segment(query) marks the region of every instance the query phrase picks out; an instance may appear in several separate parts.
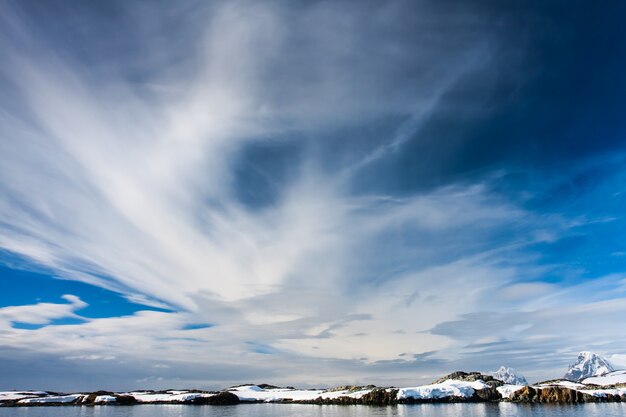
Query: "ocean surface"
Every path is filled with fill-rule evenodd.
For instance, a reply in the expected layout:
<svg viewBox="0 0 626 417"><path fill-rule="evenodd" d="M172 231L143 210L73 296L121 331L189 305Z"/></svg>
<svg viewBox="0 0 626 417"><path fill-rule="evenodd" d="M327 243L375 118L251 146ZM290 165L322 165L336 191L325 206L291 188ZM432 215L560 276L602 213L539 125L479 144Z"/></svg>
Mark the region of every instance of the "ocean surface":
<svg viewBox="0 0 626 417"><path fill-rule="evenodd" d="M533 405L502 403L495 404L439 404L403 405L384 407L282 404L247 404L231 406L155 405L121 406L76 406L0 408L0 417L205 417L328 417L409 417L413 416L446 417L520 416L525 417L557 416L561 417L609 417L626 416L626 403L567 405Z"/></svg>

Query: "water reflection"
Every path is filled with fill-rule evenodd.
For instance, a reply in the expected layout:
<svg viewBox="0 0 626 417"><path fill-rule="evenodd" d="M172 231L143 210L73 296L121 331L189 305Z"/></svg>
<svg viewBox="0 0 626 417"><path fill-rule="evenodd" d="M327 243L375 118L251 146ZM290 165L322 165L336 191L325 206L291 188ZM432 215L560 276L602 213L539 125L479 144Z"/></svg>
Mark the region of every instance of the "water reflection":
<svg viewBox="0 0 626 417"><path fill-rule="evenodd" d="M74 406L52 407L0 408L0 417L416 417L420 416L435 417L619 417L626 415L626 403L610 404L591 404L566 406L534 405L523 405L504 403L496 404L440 404L402 405L389 407L300 405L296 404L253 404L223 407L172 405L148 405L124 407L120 406L110 406L78 407Z"/></svg>

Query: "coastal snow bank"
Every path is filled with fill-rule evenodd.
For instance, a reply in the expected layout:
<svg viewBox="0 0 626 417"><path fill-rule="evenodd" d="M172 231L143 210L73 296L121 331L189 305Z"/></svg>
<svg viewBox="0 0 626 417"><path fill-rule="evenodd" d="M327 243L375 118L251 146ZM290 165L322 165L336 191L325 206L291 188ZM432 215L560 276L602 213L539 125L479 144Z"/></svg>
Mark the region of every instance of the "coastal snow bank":
<svg viewBox="0 0 626 417"><path fill-rule="evenodd" d="M122 394L132 397L140 403L159 403L170 402L174 403L179 402L193 401L199 398L208 398L213 396L216 394L184 391L169 391L162 393L158 393L138 391L139 392L130 392Z"/></svg>
<svg viewBox="0 0 626 417"><path fill-rule="evenodd" d="M405 388L399 388L397 396L398 399L417 399L421 400L430 399L435 399L447 397L459 397L468 398L473 396L476 390L488 389L490 387L481 380L471 382L454 380L447 380L441 383Z"/></svg>
<svg viewBox="0 0 626 417"><path fill-rule="evenodd" d="M51 396L32 398L28 398L22 399L17 402L20 404L40 404L47 403L71 403L82 399L85 396L81 394L70 394L72 395L56 396Z"/></svg>
<svg viewBox="0 0 626 417"><path fill-rule="evenodd" d="M287 388L273 388L265 389L255 385L247 385L229 389L229 392L236 395L242 401L282 402L285 401L311 401L318 398L329 399L333 399L343 397L359 398L372 391L371 389L343 390L322 390L318 389L308 390L302 390Z"/></svg>
<svg viewBox="0 0 626 417"><path fill-rule="evenodd" d="M48 395L48 393L43 391L0 391L0 402L3 401L21 400L21 399L37 397L44 396Z"/></svg>
<svg viewBox="0 0 626 417"><path fill-rule="evenodd" d="M496 389L500 394L503 398L507 399L511 397L512 394L518 391L526 386L527 385L520 385L506 384L504 385L496 388Z"/></svg>
<svg viewBox="0 0 626 417"><path fill-rule="evenodd" d="M582 384L586 384L603 385L601 386L620 384L626 384L626 371L622 370L620 371L616 371L600 376L586 378L582 380Z"/></svg>

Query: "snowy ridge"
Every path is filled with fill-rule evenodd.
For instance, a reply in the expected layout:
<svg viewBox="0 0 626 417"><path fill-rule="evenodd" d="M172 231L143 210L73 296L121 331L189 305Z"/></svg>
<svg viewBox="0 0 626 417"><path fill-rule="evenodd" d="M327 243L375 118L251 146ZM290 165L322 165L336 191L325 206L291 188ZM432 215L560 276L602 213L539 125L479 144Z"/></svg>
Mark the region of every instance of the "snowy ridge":
<svg viewBox="0 0 626 417"><path fill-rule="evenodd" d="M504 385L496 388L502 397L506 399L510 398L512 394L521 389L525 387L527 385L516 385L506 384Z"/></svg>
<svg viewBox="0 0 626 417"><path fill-rule="evenodd" d="M248 385L230 389L229 392L233 393L242 401L282 402L283 401L311 401L318 398L329 399L335 399L341 397L359 398L372 391L368 389L354 391L344 390L335 391L321 390L304 390L281 388L264 389L254 385Z"/></svg>
<svg viewBox="0 0 626 417"><path fill-rule="evenodd" d="M254 401L273 402L282 401L286 399L305 401L314 399L320 396L325 390L296 390L279 388L275 389L264 389L254 385L249 385L247 386L242 386L231 389L229 391L237 396L242 401Z"/></svg>
<svg viewBox="0 0 626 417"><path fill-rule="evenodd" d="M587 390L579 390L580 392L585 393L591 395L595 397L605 397L609 395L626 396L626 388L615 388L611 389L607 389Z"/></svg>
<svg viewBox="0 0 626 417"><path fill-rule="evenodd" d="M113 396L107 395L103 395L101 396L97 396L94 401L95 404L106 403L113 403L117 402L117 398Z"/></svg>
<svg viewBox="0 0 626 417"><path fill-rule="evenodd" d="M48 395L48 392L38 391L2 391L0 394L0 402L5 401L19 400L21 399L38 397Z"/></svg>
<svg viewBox="0 0 626 417"><path fill-rule="evenodd" d="M215 394L199 393L195 392L191 393L184 391L171 391L164 393L131 392L122 395L128 395L135 398L140 403L150 403L173 402L180 402L191 401L200 398L213 396Z"/></svg>
<svg viewBox="0 0 626 417"><path fill-rule="evenodd" d="M585 378L585 379L581 381L584 384L591 384L605 386L619 384L626 384L626 371L622 370L608 373L601 376Z"/></svg>
<svg viewBox="0 0 626 417"><path fill-rule="evenodd" d="M552 381L548 383L544 383L533 386L536 388L544 388L556 386L561 387L577 390L585 388L585 385L581 383L578 383L567 380L558 380L556 381Z"/></svg>
<svg viewBox="0 0 626 417"><path fill-rule="evenodd" d="M102 405L118 403L118 397L132 397L138 404L161 403L193 403L196 399L211 397L218 394L200 392L178 391L153 392L148 391L121 392L113 395L98 395L94 397L88 394L50 395L36 397L34 393L0 392L0 401L17 400L17 405L54 404L98 404ZM390 394L393 390L389 388L357 388L332 390L322 389L315 389L307 390L287 388L262 388L256 385L246 385L228 389L226 392L234 395L242 402L310 402L324 400L359 399L377 389ZM399 400L431 400L444 399L448 397L463 398L471 398L477 390L489 388L482 380L472 381L466 381L449 379L439 383L413 387L399 388L395 398Z"/></svg>
<svg viewBox="0 0 626 417"><path fill-rule="evenodd" d="M490 387L482 381L473 381L473 382L453 380L447 380L441 383L414 387L406 388L400 388L397 395L397 399L418 399L422 400L427 399L435 399L447 397L457 397L468 398L473 396L476 390L481 390Z"/></svg>
<svg viewBox="0 0 626 417"><path fill-rule="evenodd" d="M332 391L324 390L300 390L279 388L275 389L263 389L257 386L241 386L228 391L237 395L241 401L279 402L286 401L311 401L319 398L326 399L337 399L342 397L355 398L360 398L374 389L364 389L355 391L345 390ZM469 398L473 396L476 390L488 389L490 387L482 381L473 381L447 380L440 383L413 387L399 388L396 396L397 400L427 400L451 397L464 398Z"/></svg>
<svg viewBox="0 0 626 417"><path fill-rule="evenodd" d="M549 383L540 384L532 387L538 389L553 387L561 387L573 390L599 398L606 397L609 395L626 396L626 387L616 388L605 388L593 389L582 383L577 383L565 380L553 381ZM509 398L510 395L505 397L503 393L503 398Z"/></svg>
<svg viewBox="0 0 626 417"><path fill-rule="evenodd" d="M587 378L600 376L615 371L615 370L606 359L601 357L594 353L583 351L578 354L577 362L571 365L564 377L564 379L572 381L578 381Z"/></svg>
<svg viewBox="0 0 626 417"><path fill-rule="evenodd" d="M44 397L30 398L22 399L17 402L20 404L33 404L56 403L71 403L82 399L85 395L77 394L70 394L72 395L56 396L48 396Z"/></svg>
<svg viewBox="0 0 626 417"><path fill-rule="evenodd" d="M591 352L580 352L574 365L570 366L564 380L553 380L529 386L525 378L514 370L504 366L490 374L456 371L429 384L397 388L375 387L371 385L358 387L346 386L333 389L309 389L281 388L266 384L256 385L251 384L234 387L218 392L195 390L141 391L117 392L98 391L91 393L58 394L41 391L0 391L0 406L59 405L105 405L160 404L199 404L228 405L243 402L292 402L297 403L385 405L402 403L484 401L549 402L584 402L607 401L626 402L626 370L615 371L607 360ZM573 395L570 390L587 395Z"/></svg>
<svg viewBox="0 0 626 417"><path fill-rule="evenodd" d="M496 372L491 373L491 377L492 376L497 379L502 381L506 384L511 385L528 385L526 378L522 375L518 373L513 369L505 366L501 366Z"/></svg>

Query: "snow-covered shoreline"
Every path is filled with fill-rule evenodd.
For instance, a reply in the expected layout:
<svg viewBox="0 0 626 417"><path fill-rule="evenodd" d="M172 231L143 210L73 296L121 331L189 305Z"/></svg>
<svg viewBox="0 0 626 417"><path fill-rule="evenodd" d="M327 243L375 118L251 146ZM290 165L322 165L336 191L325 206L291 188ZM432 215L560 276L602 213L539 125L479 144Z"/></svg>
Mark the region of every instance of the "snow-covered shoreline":
<svg viewBox="0 0 626 417"><path fill-rule="evenodd" d="M277 387L265 384L258 385L248 384L228 388L218 392L187 390L111 392L72 393L64 394L42 391L0 391L0 407L13 406L76 405L82 406L101 405L176 404L215 405L227 405L243 403L279 403L388 405L410 403L456 402L488 402L507 401L525 403L574 403L597 402L626 402L626 370L615 370L605 359L589 352L581 352L576 363L570 366L566 378L530 384L512 368L502 367L496 372L486 374L475 372L454 372L429 384L406 387L376 387L372 385L357 387L342 387L330 389L301 389ZM571 374L580 377L577 381L567 379Z"/></svg>
<svg viewBox="0 0 626 417"><path fill-rule="evenodd" d="M317 404L366 404L379 405L430 402L484 402L503 401L526 402L572 402L558 399L577 393L573 398L579 398L574 402L621 401L626 402L626 384L600 385L596 383L607 381L622 381L622 376L626 377L626 372L618 371L612 375L592 378L593 383L576 383L564 380L559 380L533 385L522 385L506 384L501 381L492 379L486 375L464 374L465 379L448 379L430 384L399 388L361 387L343 387L339 389L299 389L252 385L233 387L217 392L186 390L79 393L64 394L50 393L43 391L10 391L0 392L0 406L89 405L190 404L223 405L241 403L294 403ZM550 392L555 400L544 400L541 396L543 391ZM520 392L532 392L534 397L520 396Z"/></svg>

